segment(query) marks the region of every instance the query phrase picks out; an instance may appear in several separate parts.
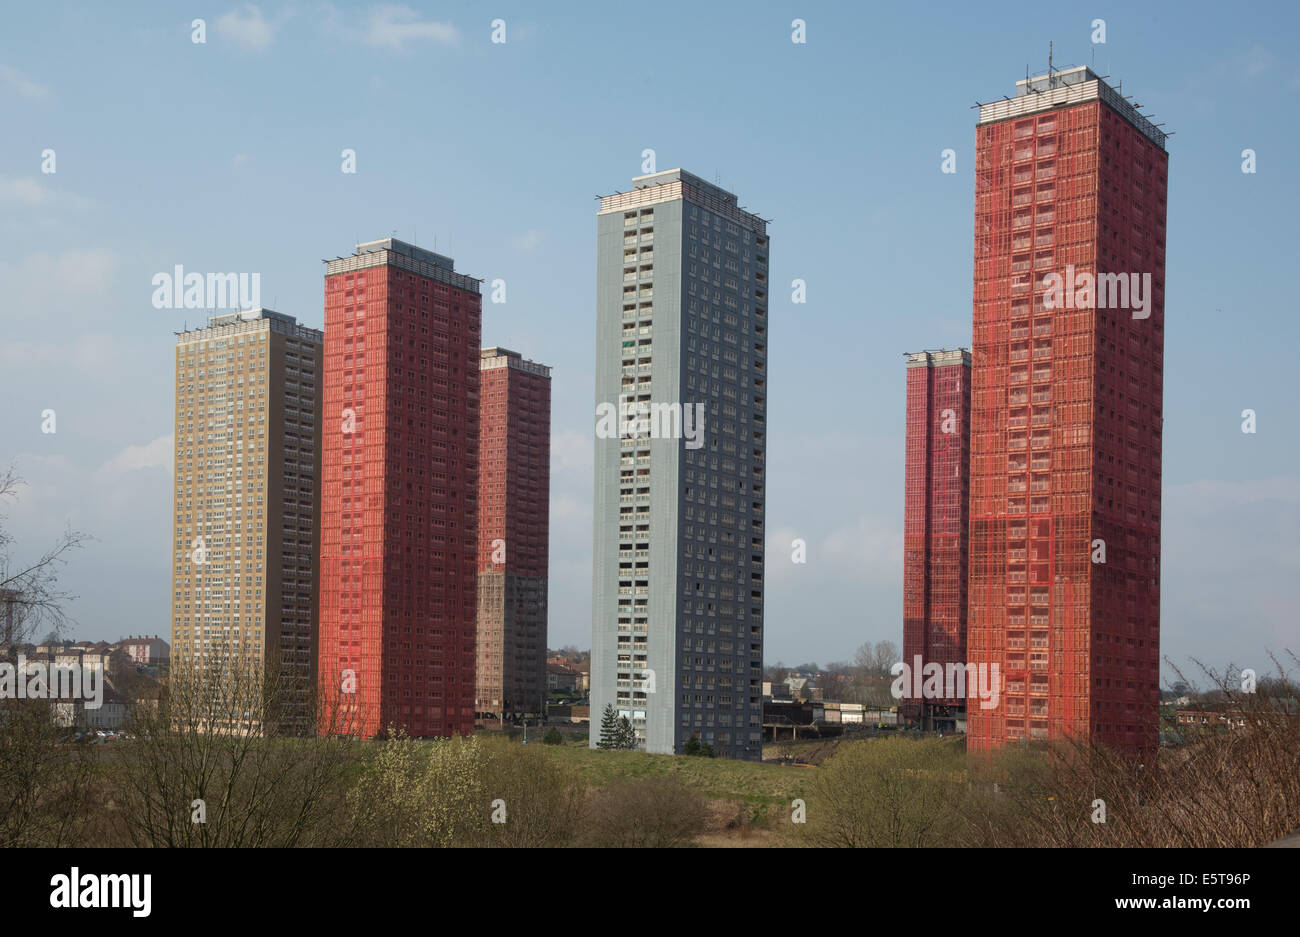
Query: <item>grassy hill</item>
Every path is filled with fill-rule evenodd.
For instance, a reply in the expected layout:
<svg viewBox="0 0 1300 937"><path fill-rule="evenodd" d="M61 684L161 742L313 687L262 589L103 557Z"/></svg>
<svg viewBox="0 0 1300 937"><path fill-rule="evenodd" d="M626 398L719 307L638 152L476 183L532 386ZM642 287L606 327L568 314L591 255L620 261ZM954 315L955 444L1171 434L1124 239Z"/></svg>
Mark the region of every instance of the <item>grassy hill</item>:
<svg viewBox="0 0 1300 937"><path fill-rule="evenodd" d="M742 801L758 805L788 805L793 799L806 796L812 769L784 766L772 763L736 761L730 759L660 755L634 751L604 751L591 749L584 745L540 746L562 766L576 772L589 786L602 787L622 777L675 776L710 800Z"/></svg>

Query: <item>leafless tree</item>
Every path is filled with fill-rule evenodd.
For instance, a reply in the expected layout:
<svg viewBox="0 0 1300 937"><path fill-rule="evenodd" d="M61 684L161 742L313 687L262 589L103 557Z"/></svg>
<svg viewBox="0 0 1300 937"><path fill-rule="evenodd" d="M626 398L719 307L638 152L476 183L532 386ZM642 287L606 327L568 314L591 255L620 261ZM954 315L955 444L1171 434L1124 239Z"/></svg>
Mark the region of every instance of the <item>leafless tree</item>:
<svg viewBox="0 0 1300 937"><path fill-rule="evenodd" d="M874 654L876 671L879 676L888 676L891 667L900 660L900 653L897 646L892 642L883 640L876 645Z"/></svg>
<svg viewBox="0 0 1300 937"><path fill-rule="evenodd" d="M138 702L128 730L136 737L115 747L116 824L122 839L136 846L199 847L286 847L337 843L343 804L342 776L356 756L357 742L345 726L317 724L339 712L310 681L279 667L272 658L264 661L244 646L209 641L200 656L173 658L168 683L156 706Z"/></svg>
<svg viewBox="0 0 1300 937"><path fill-rule="evenodd" d="M69 621L66 606L75 596L59 588L58 578L69 552L81 546L90 538L85 534L68 528L42 553L34 557L19 558L13 554L14 540L4 524L0 522L0 648L11 662L16 658L15 646L29 641L42 628L56 635L62 633ZM0 506L17 500L24 483L12 466L0 474Z"/></svg>
<svg viewBox="0 0 1300 937"><path fill-rule="evenodd" d="M627 848L663 848L689 846L704 829L708 819L708 807L703 797L678 778L672 776L625 777L595 791L590 800L580 844L588 847Z"/></svg>
<svg viewBox="0 0 1300 937"><path fill-rule="evenodd" d="M483 793L486 801L481 809L488 821L473 839L474 845L520 848L551 848L571 845L581 832L588 794L579 779L539 746L512 743L502 739L487 739L483 745Z"/></svg>
<svg viewBox="0 0 1300 937"><path fill-rule="evenodd" d="M1038 750L1004 752L981 770L962 807L969 822L967 844L1051 847L1251 847L1264 845L1300 828L1300 692L1281 662L1274 658L1277 676L1245 692L1236 674L1216 673L1196 663L1217 689L1217 709L1208 713L1205 726L1166 726L1166 735L1181 735L1176 745L1161 748L1157 756L1142 761L1083 739L1062 741ZM1292 666L1300 662L1288 651Z"/></svg>
<svg viewBox="0 0 1300 937"><path fill-rule="evenodd" d="M811 779L812 785L806 799L806 822L791 826L787 835L793 845L820 847L920 847L948 845L958 823L953 801L964 785L963 754L960 746L935 740L893 739L842 743Z"/></svg>
<svg viewBox="0 0 1300 937"><path fill-rule="evenodd" d="M49 700L0 699L0 848L19 846L58 847L85 844L85 834L90 815L93 784L98 780L91 746L71 742L70 732L55 725Z"/></svg>
<svg viewBox="0 0 1300 937"><path fill-rule="evenodd" d="M94 771L92 754L83 746L72 745L69 732L56 724L52 702L47 699L20 699L7 696L0 700L0 845L64 846L80 841ZM69 552L82 544L86 537L69 529L36 558L16 559L14 538L0 521L0 661L10 670L16 666L19 645L29 642L39 628L48 628L56 635L67 620L65 605L73 597L58 587L58 576ZM17 499L23 483L12 467L0 475L0 505ZM26 680L28 674L13 672L14 681Z"/></svg>

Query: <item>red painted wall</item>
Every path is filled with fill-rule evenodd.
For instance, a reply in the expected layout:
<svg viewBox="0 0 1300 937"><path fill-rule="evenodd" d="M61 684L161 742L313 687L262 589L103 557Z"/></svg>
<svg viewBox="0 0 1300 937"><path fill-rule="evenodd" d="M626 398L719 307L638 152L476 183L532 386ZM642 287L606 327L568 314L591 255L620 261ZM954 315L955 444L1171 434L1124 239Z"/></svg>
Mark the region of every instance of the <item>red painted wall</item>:
<svg viewBox="0 0 1300 937"><path fill-rule="evenodd" d="M335 720L345 731L368 737L395 725L415 736L444 736L472 731L475 672L479 366L481 296L474 293L388 265L326 276L323 403L320 675L327 698L342 701ZM356 673L356 693L339 695L344 670ZM345 410L354 414L354 431L343 432Z"/></svg>
<svg viewBox="0 0 1300 937"><path fill-rule="evenodd" d="M1001 664L1005 689L995 710L969 709L968 747L983 750L1020 737L1087 737L1122 749L1147 753L1156 746L1159 667L1159 544L1163 339L1163 301L1167 155L1108 107L1096 101L977 127L968 652L973 662ZM1073 264L1077 272L1151 272L1154 290L1148 319L1133 319L1129 309L1045 309L1043 277ZM1106 542L1106 564L1092 563L1092 542Z"/></svg>
<svg viewBox="0 0 1300 937"><path fill-rule="evenodd" d="M903 660L911 669L918 654L924 664L966 664L969 451L970 368L960 364L907 368L907 389L904 559L904 611ZM917 719L921 708L917 702L902 703L905 716ZM941 705L965 706L965 699L951 698L928 701ZM951 432L945 432L945 411L951 411Z"/></svg>

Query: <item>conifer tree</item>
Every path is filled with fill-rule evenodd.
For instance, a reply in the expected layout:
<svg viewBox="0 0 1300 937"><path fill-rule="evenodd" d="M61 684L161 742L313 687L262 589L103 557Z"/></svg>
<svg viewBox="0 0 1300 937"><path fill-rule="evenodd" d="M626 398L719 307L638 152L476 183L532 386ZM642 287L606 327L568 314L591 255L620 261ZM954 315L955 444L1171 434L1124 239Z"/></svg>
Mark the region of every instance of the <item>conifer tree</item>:
<svg viewBox="0 0 1300 937"><path fill-rule="evenodd" d="M597 744L597 748L606 750L620 747L620 736L617 713L608 702L602 713L600 733L600 738Z"/></svg>

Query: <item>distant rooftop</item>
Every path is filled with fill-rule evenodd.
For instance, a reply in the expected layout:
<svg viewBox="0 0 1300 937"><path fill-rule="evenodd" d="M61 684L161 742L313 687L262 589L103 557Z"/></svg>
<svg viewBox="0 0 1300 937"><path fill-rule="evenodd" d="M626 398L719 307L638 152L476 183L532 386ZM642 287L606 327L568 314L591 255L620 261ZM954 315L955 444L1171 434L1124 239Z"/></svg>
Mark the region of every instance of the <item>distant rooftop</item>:
<svg viewBox="0 0 1300 937"><path fill-rule="evenodd" d="M1167 134L1139 111L1140 105L1130 100L1086 65L1053 70L1048 73L1019 80L1015 97L979 104L979 124L992 123L1095 100L1104 102L1162 150L1166 149Z"/></svg>
<svg viewBox="0 0 1300 937"><path fill-rule="evenodd" d="M912 353L906 353L908 368L945 366L958 364L971 365L971 349L959 348L951 350L944 349L930 350Z"/></svg>
<svg viewBox="0 0 1300 937"><path fill-rule="evenodd" d="M416 246L392 237L388 237L356 245L355 251L357 255L382 251L391 251L409 257L449 269L454 269L454 262L452 258Z"/></svg>
<svg viewBox="0 0 1300 937"><path fill-rule="evenodd" d="M640 189L680 181L693 186L722 201L735 205L739 204L736 195L724 189L680 168L676 168L633 178L634 188Z"/></svg>
<svg viewBox="0 0 1300 937"><path fill-rule="evenodd" d="M265 308L257 308L236 312L228 312L209 316L207 326L198 326L174 333L178 336L178 346L211 339L219 339L236 334L259 331L265 328L296 338L318 342L323 341L323 332L298 324L295 317Z"/></svg>
<svg viewBox="0 0 1300 937"><path fill-rule="evenodd" d="M272 320L292 324L296 322L295 317L264 308L257 308L243 311L218 314L209 317L209 327L234 324L241 321L246 322L253 322L259 320Z"/></svg>
<svg viewBox="0 0 1300 937"><path fill-rule="evenodd" d="M327 276L358 271L380 266L391 265L470 292L479 293L481 280L455 272L453 259L392 237L356 244L354 255L325 260Z"/></svg>
<svg viewBox="0 0 1300 937"><path fill-rule="evenodd" d="M737 195L680 168L676 168L633 178L633 190L601 197L599 215L683 199L687 200L753 231L759 237L766 236L766 220L738 204Z"/></svg>
<svg viewBox="0 0 1300 937"><path fill-rule="evenodd" d="M533 361L525 359L518 353L504 348L494 346L487 348L482 348L480 354L480 370L489 370L501 367L508 367L545 377L549 377L551 368Z"/></svg>

